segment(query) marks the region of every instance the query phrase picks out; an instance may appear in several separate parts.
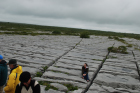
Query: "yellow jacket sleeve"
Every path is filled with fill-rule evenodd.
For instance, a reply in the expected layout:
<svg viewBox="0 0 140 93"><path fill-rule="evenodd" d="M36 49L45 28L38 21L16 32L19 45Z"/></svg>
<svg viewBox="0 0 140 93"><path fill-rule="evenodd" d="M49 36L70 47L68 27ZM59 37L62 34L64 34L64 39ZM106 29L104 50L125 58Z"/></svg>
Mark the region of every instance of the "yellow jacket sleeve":
<svg viewBox="0 0 140 93"><path fill-rule="evenodd" d="M10 74L9 77L6 87L4 89L5 92L8 92L14 89L15 87L14 88L15 80L16 76L14 74Z"/></svg>

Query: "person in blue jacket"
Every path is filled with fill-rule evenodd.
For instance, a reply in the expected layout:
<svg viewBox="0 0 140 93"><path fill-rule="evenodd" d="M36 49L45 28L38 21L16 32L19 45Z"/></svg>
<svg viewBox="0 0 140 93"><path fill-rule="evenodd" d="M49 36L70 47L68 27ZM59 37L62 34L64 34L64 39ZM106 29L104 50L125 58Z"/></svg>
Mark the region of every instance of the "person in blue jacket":
<svg viewBox="0 0 140 93"><path fill-rule="evenodd" d="M0 55L0 93L3 93L3 90L4 86L6 83L8 73L7 64L7 63L4 59L3 61L3 57L4 56Z"/></svg>

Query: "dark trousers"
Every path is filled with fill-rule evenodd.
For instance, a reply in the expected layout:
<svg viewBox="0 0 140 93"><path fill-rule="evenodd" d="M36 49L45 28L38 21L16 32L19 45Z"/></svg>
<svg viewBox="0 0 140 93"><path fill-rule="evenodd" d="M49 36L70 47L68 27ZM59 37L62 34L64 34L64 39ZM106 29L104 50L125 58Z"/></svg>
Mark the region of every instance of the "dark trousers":
<svg viewBox="0 0 140 93"><path fill-rule="evenodd" d="M87 72L83 73L86 74L85 76L83 76L85 80L89 80L88 73L87 74L85 73Z"/></svg>

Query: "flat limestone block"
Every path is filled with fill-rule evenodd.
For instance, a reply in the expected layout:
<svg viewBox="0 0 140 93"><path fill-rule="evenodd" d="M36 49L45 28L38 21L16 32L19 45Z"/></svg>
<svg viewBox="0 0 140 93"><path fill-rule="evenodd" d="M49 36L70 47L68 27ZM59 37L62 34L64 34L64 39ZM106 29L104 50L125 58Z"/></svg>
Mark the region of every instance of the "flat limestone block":
<svg viewBox="0 0 140 93"><path fill-rule="evenodd" d="M40 71L40 70L36 68L26 67L22 67L23 72L24 71L27 71L31 73L33 75L35 75L36 72Z"/></svg>
<svg viewBox="0 0 140 93"><path fill-rule="evenodd" d="M59 68L52 66L48 68L47 71L55 71L62 72L67 74L81 77L82 76L81 72L82 74L82 70L76 70L63 68ZM89 72L88 74L90 79L91 76L92 78L92 76L94 72Z"/></svg>
<svg viewBox="0 0 140 93"><path fill-rule="evenodd" d="M79 90L70 91L67 93L80 93L84 90L81 89L77 89Z"/></svg>
<svg viewBox="0 0 140 93"><path fill-rule="evenodd" d="M122 88L133 89L131 90L136 89L136 90L140 89L140 85L139 80L134 78L130 76L117 75L113 75L105 73L100 73L96 76L98 77L94 80L94 83L98 83L97 84L106 86L116 88Z"/></svg>
<svg viewBox="0 0 140 93"><path fill-rule="evenodd" d="M66 56L76 57L88 59L101 59L102 61L103 57L97 56L95 55L85 54L73 52L69 52Z"/></svg>
<svg viewBox="0 0 140 93"><path fill-rule="evenodd" d="M50 85L55 87L58 88L59 91L64 91L64 92L68 91L68 88L65 86L61 84L57 83L51 83Z"/></svg>
<svg viewBox="0 0 140 93"><path fill-rule="evenodd" d="M82 66L74 65L70 64L66 64L58 62L59 63L57 63L54 65L52 65L57 67L70 69L81 70L82 68ZM89 68L89 71L94 71L98 68Z"/></svg>
<svg viewBox="0 0 140 93"><path fill-rule="evenodd" d="M107 91L97 84L94 83L90 86L89 91L97 91L100 93L101 92L107 92ZM89 93L90 93L91 92L89 92ZM95 92L95 93L96 93L97 92Z"/></svg>
<svg viewBox="0 0 140 93"><path fill-rule="evenodd" d="M115 75L115 76L110 74L104 73L99 73L97 76L96 80L98 80L110 83L112 82L117 83L122 83L132 85L130 84L134 85L132 84L136 85L139 85L140 86L139 80L131 77L132 76L125 76Z"/></svg>
<svg viewBox="0 0 140 93"><path fill-rule="evenodd" d="M90 68L91 67L97 68L99 64L95 63L97 62L94 63L94 60L92 63L87 61L88 62L85 61L83 62L76 60L63 59L62 58L57 62L60 62L68 64L73 64L81 66L83 66L86 62Z"/></svg>
<svg viewBox="0 0 140 93"><path fill-rule="evenodd" d="M115 73L116 72L124 73L137 75L137 71L133 69L129 68L119 67L113 66L103 65L102 70L104 71L108 70L106 71L111 71Z"/></svg>
<svg viewBox="0 0 140 93"><path fill-rule="evenodd" d="M45 92L48 93L64 93L66 92L61 92L56 90L50 89L47 91Z"/></svg>
<svg viewBox="0 0 140 93"><path fill-rule="evenodd" d="M46 93L45 88L47 86L40 85L41 91L41 93Z"/></svg>
<svg viewBox="0 0 140 93"><path fill-rule="evenodd" d="M85 89L85 87L88 85L86 84L85 84L78 82L68 80L64 80L60 79L61 80L57 79L50 79L46 78L34 77L33 79L37 80L38 81L48 81L56 83L69 84L73 84L71 85L76 86L80 88Z"/></svg>
<svg viewBox="0 0 140 93"><path fill-rule="evenodd" d="M87 82L80 77L76 76L73 76L61 73L57 73L49 71L48 71L44 73L42 77L47 78L47 77L52 78L62 79L66 80L64 79L74 81L76 82L87 83Z"/></svg>
<svg viewBox="0 0 140 93"><path fill-rule="evenodd" d="M106 65L119 67L123 67L128 68L136 69L136 65L134 63L130 62L124 63L126 62L122 63L124 62L119 63L121 62L109 62L107 61L103 64Z"/></svg>

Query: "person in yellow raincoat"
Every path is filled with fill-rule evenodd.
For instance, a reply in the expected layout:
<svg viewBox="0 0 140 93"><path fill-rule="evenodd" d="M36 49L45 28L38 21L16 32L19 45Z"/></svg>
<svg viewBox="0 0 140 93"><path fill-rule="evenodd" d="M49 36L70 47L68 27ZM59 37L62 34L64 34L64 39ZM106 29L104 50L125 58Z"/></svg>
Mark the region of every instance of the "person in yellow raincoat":
<svg viewBox="0 0 140 93"><path fill-rule="evenodd" d="M6 85L4 89L5 93L15 93L15 91L17 84L21 83L20 82L19 79L20 75L22 72L22 67L18 65L17 64L17 60L16 59L12 59L8 61L10 62L6 65L9 65L10 69L11 69L10 74L8 78L7 84Z"/></svg>

